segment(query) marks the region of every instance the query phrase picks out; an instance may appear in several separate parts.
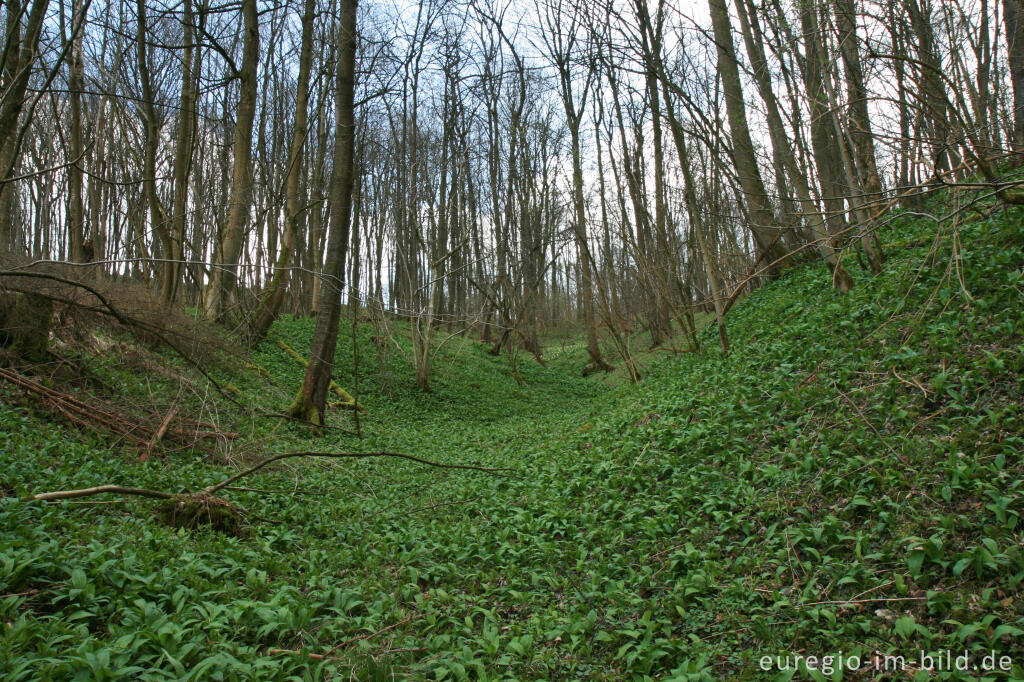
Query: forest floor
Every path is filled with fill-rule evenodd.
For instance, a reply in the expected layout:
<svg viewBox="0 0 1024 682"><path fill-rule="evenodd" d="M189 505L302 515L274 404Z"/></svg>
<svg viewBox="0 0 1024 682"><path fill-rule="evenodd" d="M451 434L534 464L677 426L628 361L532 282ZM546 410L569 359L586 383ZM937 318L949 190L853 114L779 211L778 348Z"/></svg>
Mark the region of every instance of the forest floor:
<svg viewBox="0 0 1024 682"><path fill-rule="evenodd" d="M699 354L648 354L649 375L641 385L580 375L586 352L578 342L548 342L543 368L528 355L494 357L478 342L455 337L439 350L430 394L417 391L408 362L372 325L342 326L335 378L367 407L356 439L350 412L332 412L325 437L266 414L289 404L303 371L275 342L306 352L313 322L283 319L245 363L224 361L210 371L238 402L228 401L172 354L98 332L89 341L54 349L90 377L80 391L162 415L177 409L238 437L209 442L205 451L161 446L144 458L137 447L67 425L7 383L0 383L0 678L8 680L494 679L1024 679L1024 461L1024 220L1019 209L949 224L896 215L884 229L887 270L873 279L850 262L858 286L845 297L832 292L824 266L801 266L738 303L728 318L731 352L723 358L714 329L704 330ZM23 501L30 493L115 483L178 493L205 487L264 455L303 450L400 452L442 463L512 468L511 476L427 466L395 458L286 460L217 493L251 513L240 535L169 527L155 519L152 499L99 497L53 503Z"/></svg>

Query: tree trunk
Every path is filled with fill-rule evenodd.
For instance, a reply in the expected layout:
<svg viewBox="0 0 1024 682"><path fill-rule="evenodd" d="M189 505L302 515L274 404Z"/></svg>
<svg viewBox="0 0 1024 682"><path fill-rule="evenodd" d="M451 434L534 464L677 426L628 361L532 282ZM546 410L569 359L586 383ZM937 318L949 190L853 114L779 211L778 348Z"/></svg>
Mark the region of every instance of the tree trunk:
<svg viewBox="0 0 1024 682"><path fill-rule="evenodd" d="M195 33L193 25L194 19L192 0L184 0L183 15L184 42L181 96L181 106L178 119L178 134L173 165L173 186L171 216L171 262L167 263L170 272L166 281L168 285L162 292L164 305L170 305L177 296L184 272L184 246L187 220L186 209L188 194L188 171L191 164L197 101L197 84L201 69L201 54L193 47Z"/></svg>
<svg viewBox="0 0 1024 682"><path fill-rule="evenodd" d="M237 284L239 258L242 249L252 196L252 137L256 106L259 45L258 9L256 0L242 0L241 6L244 36L242 65L237 75L240 82L240 92L233 143L233 165L228 213L220 245L216 253L204 299L204 316L209 320L220 320L233 302Z"/></svg>
<svg viewBox="0 0 1024 682"><path fill-rule="evenodd" d="M82 101L84 86L84 65L82 51L82 30L78 29L84 18L82 14L84 10L82 0L75 0L73 5L69 70L69 107L70 111L69 150L71 164L68 169L69 209L69 222L70 260L77 263L86 262L84 190L84 175L82 170L84 152L82 112Z"/></svg>
<svg viewBox="0 0 1024 682"><path fill-rule="evenodd" d="M301 213L305 210L300 193L301 180L303 166L302 157L308 125L308 108L309 86L312 58L313 26L316 9L315 0L306 0L302 20L302 31L294 126L285 184L286 204L286 223L272 280L261 301L252 330L253 341L262 340L279 313L285 293Z"/></svg>
<svg viewBox="0 0 1024 682"><path fill-rule="evenodd" d="M750 229L758 248L758 256L764 261L769 277L776 277L786 265L787 256L781 244L782 236L772 211L758 165L748 126L746 110L732 36L730 18L724 0L709 0L709 6L717 49L717 67L722 83L732 143L734 163L751 221Z"/></svg>
<svg viewBox="0 0 1024 682"><path fill-rule="evenodd" d="M326 398L333 368L342 303L341 292L344 286L345 258L349 239L354 171L355 124L354 119L354 90L356 51L356 18L357 0L342 0L340 6L339 43L336 79L336 129L332 187L330 230L327 248L325 273L316 320L309 363L300 392L288 411L289 416L317 425L324 425L326 410Z"/></svg>
<svg viewBox="0 0 1024 682"><path fill-rule="evenodd" d="M765 104L770 137L774 154L796 192L804 218L810 226L817 250L833 271L833 285L842 293L846 293L853 287L853 280L841 263L833 246L831 236L817 206L812 198L809 184L797 162L795 154L787 136L777 100L771 86L767 60L762 47L763 39L755 13L747 11L746 0L736 0L737 11L749 58L752 63L754 77L761 97ZM872 165L873 169L873 151L872 147Z"/></svg>
<svg viewBox="0 0 1024 682"><path fill-rule="evenodd" d="M136 57L142 93L142 100L139 104L144 122L142 185L150 220L150 228L159 239L163 258L168 259L172 257L172 250L169 228L169 218L157 194L156 167L156 158L159 144L160 126L157 117L149 65L149 44L147 36L147 17L145 0L136 0L137 15L136 34ZM162 274L161 290L167 292L172 288L170 278L173 268L165 261L162 268L157 268ZM154 243L154 256L156 250Z"/></svg>
<svg viewBox="0 0 1024 682"><path fill-rule="evenodd" d="M860 201L870 212L870 206L882 200L882 188L877 168L873 134L868 111L868 95L865 87L860 59L859 41L856 29L856 21L854 0L834 0L836 8L836 19L839 32L839 41L847 86L850 129L854 160L862 195ZM875 274L881 273L882 255L881 245L873 229L865 232L860 240L871 271Z"/></svg>
<svg viewBox="0 0 1024 682"><path fill-rule="evenodd" d="M930 0L909 0L906 5L916 39L921 70L920 83L920 104L923 108L926 135L931 150L933 169L933 182L937 182L938 175L952 168L949 149L949 126L947 114L947 100L945 86L942 76L942 62L936 51Z"/></svg>
<svg viewBox="0 0 1024 682"><path fill-rule="evenodd" d="M1024 15L1024 3L1020 0L1003 0L1004 19L1008 52L1010 73L1013 93L1013 128L1014 134L1012 144L1013 149L1017 154L1018 163L1024 163Z"/></svg>
<svg viewBox="0 0 1024 682"><path fill-rule="evenodd" d="M18 0L10 0L7 4L7 21L3 59L2 84L0 88L0 180L6 179L17 165L20 155L18 129L19 120L32 71L32 62L39 57L38 46L49 0L33 0L23 30L22 23L25 9ZM9 249L13 240L14 184L0 181L0 251Z"/></svg>
<svg viewBox="0 0 1024 682"><path fill-rule="evenodd" d="M667 85L663 82L663 92L665 100L665 107L684 178L684 198L691 229L695 234L706 274L716 314L716 320L723 353L728 353L728 337L724 318L725 312L724 306L725 300L715 263L708 246L703 218L697 206L695 186L686 145L685 134L677 118ZM689 270L693 268L691 263Z"/></svg>
<svg viewBox="0 0 1024 682"><path fill-rule="evenodd" d="M804 82L807 94L810 116L809 121L812 150L829 231L833 233L840 231L846 224L844 199L845 191L841 179L843 172L838 151L838 142L832 122L834 114L830 108L824 84L823 62L818 35L818 23L815 4L808 4L800 7L801 28L805 45L805 53L802 61ZM780 22L784 20L780 12Z"/></svg>
<svg viewBox="0 0 1024 682"><path fill-rule="evenodd" d="M593 291L593 260L587 240L583 186L583 176L580 155L579 115L569 122L573 173L574 228L580 256L581 284L581 294L587 338L587 348L591 367L594 371L599 370L609 371L613 368L603 359L598 342L594 312Z"/></svg>

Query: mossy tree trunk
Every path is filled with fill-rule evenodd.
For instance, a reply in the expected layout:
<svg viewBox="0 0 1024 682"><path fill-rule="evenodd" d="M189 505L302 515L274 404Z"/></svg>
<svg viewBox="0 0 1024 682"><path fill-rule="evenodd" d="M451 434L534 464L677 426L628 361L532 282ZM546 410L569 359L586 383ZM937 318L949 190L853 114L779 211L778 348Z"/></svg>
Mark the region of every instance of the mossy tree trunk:
<svg viewBox="0 0 1024 682"><path fill-rule="evenodd" d="M47 349L53 314L53 302L43 296L13 292L0 293L0 347L6 347L20 359L30 362L41 362L47 360Z"/></svg>
<svg viewBox="0 0 1024 682"><path fill-rule="evenodd" d="M288 411L289 416L317 425L323 425L325 417L326 399L331 380L342 304L341 295L344 284L346 251L349 241L354 170L355 125L354 120L354 87L356 44L356 16L357 0L342 0L340 9L339 40L335 91L337 119L332 185L332 201L325 269L310 356L310 360L301 389Z"/></svg>

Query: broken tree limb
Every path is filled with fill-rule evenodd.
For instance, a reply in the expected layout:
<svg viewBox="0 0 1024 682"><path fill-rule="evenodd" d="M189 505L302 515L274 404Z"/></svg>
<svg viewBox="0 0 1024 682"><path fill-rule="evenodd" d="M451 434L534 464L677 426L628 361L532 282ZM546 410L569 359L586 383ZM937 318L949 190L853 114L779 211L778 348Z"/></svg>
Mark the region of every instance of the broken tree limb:
<svg viewBox="0 0 1024 682"><path fill-rule="evenodd" d="M56 500L69 499L107 493L147 497L159 499L173 499L180 496L170 493L160 491L111 485L104 485L84 489L70 490L33 494L30 499L46 501L47 500Z"/></svg>
<svg viewBox="0 0 1024 682"><path fill-rule="evenodd" d="M345 409L354 409L360 412L366 412L365 407L357 402L355 398L333 380L332 378L329 385L329 390L342 399L330 404L331 407L339 407ZM304 367L308 367L309 361L283 341L278 340L274 343L287 354L298 362Z"/></svg>
<svg viewBox="0 0 1024 682"><path fill-rule="evenodd" d="M473 470L500 476L513 476L510 468L491 468L466 464L445 464L402 453L384 452L374 452L364 453L295 452L273 455L236 474L194 493L175 493L114 485L102 485L84 489L57 491L33 494L27 499L43 501L63 500L109 493L122 495L146 497L165 500L161 509L161 518L172 525L194 528L197 524L205 523L227 532L238 532L240 515L248 515L260 520L268 521L213 495L219 490L228 488L235 482L256 472L274 462L289 458L300 457L347 458L388 457L408 460L433 467L451 469Z"/></svg>
<svg viewBox="0 0 1024 682"><path fill-rule="evenodd" d="M140 461L146 461L151 455L153 450L165 435L172 421L179 411L179 405L174 405L161 422L160 425L147 445L146 450L140 456Z"/></svg>
<svg viewBox="0 0 1024 682"><path fill-rule="evenodd" d="M207 439L235 439L239 434L218 431L214 425L187 419L174 420L179 411L176 407L157 428L129 415L122 413L113 407L97 399L90 398L88 403L73 395L50 388L19 373L0 367L0 381L10 382L38 399L37 405L51 410L78 426L113 434L138 447L148 456L160 441L171 440L187 447L199 447L199 441Z"/></svg>

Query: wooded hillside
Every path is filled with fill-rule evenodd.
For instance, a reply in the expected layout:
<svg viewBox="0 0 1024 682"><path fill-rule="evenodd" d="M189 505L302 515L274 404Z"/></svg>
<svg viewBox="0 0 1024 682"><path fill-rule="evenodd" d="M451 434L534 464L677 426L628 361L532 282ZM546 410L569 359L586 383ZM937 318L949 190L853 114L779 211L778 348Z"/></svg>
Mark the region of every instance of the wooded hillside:
<svg viewBox="0 0 1024 682"><path fill-rule="evenodd" d="M0 678L7 680L567 680L1024 680L1024 379L1024 29L1021 0L621 0L363 0L134 0L3 0L0 57Z"/></svg>

